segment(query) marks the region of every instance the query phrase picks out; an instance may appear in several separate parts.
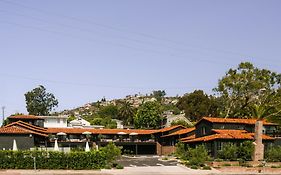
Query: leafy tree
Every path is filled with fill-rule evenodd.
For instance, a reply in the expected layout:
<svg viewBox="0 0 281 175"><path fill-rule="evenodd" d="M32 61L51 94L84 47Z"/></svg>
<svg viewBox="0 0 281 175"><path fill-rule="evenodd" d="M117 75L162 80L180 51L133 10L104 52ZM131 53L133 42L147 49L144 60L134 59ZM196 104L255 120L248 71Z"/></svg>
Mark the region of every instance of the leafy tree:
<svg viewBox="0 0 281 175"><path fill-rule="evenodd" d="M134 116L136 111L135 110L132 106L130 102L126 101L122 102L121 103L121 107L119 109L119 115L118 115L121 120L125 122L123 123L126 125L133 125Z"/></svg>
<svg viewBox="0 0 281 175"><path fill-rule="evenodd" d="M275 91L280 88L281 75L276 73L269 70L256 68L251 63L247 62L241 62L236 69L230 69L223 78L219 80L218 86L214 89L220 96L223 103L221 106L221 116L228 117L228 116L235 117L252 117L253 115L266 116L268 112L273 110L277 112L276 114L280 113L278 109L275 109L281 104L277 102L273 104L263 103L261 102L266 101L273 98L270 97L277 97Z"/></svg>
<svg viewBox="0 0 281 175"><path fill-rule="evenodd" d="M184 110L186 117L190 119L192 121L196 121L200 120L203 116L216 116L217 114L217 103L214 97L210 96L210 97L201 90L195 90L194 92L187 94L180 98L178 104L177 102L177 107L182 110Z"/></svg>
<svg viewBox="0 0 281 175"><path fill-rule="evenodd" d="M157 91L153 91L151 95L151 96L155 97L157 101L162 101L163 98L166 94L165 90L155 90Z"/></svg>
<svg viewBox="0 0 281 175"><path fill-rule="evenodd" d="M118 107L115 105L106 105L108 106L104 106L100 107L99 111L97 113L98 116L104 117L117 118L118 116Z"/></svg>
<svg viewBox="0 0 281 175"><path fill-rule="evenodd" d="M161 123L161 116L162 112L160 104L156 102L145 102L139 107L136 114L134 118L134 124L136 128L159 128Z"/></svg>
<svg viewBox="0 0 281 175"><path fill-rule="evenodd" d="M76 119L77 118L73 115L72 115L68 117L67 122L69 122Z"/></svg>
<svg viewBox="0 0 281 175"><path fill-rule="evenodd" d="M7 118L3 121L2 126L2 127L8 125L10 122L9 118Z"/></svg>
<svg viewBox="0 0 281 175"><path fill-rule="evenodd" d="M91 125L101 125L106 127L104 128L108 128L112 129L117 127L117 123L110 118L111 117L107 117L103 118L98 117L96 118L95 118L92 120L90 122Z"/></svg>
<svg viewBox="0 0 281 175"><path fill-rule="evenodd" d="M49 115L50 112L53 108L58 106L58 101L52 93L47 93L45 87L41 85L40 86L30 91L25 94L26 106L28 112L32 115L40 115L44 116L45 115Z"/></svg>
<svg viewBox="0 0 281 175"><path fill-rule="evenodd" d="M193 127L193 123L192 125L191 123L184 120L175 120L171 122L171 126L181 125L190 128L188 127Z"/></svg>
<svg viewBox="0 0 281 175"><path fill-rule="evenodd" d="M162 104L163 111L172 111L174 115L177 115L181 113L181 110L176 106L172 104Z"/></svg>

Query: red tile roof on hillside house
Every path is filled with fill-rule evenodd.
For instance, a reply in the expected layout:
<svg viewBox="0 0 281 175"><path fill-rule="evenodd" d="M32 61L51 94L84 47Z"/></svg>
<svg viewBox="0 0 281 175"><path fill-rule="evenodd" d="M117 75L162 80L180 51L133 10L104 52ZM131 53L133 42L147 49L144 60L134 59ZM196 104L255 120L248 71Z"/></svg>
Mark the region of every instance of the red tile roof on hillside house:
<svg viewBox="0 0 281 175"><path fill-rule="evenodd" d="M8 117L10 119L21 119L36 120L41 120L39 119L43 120L41 117L32 115L17 115Z"/></svg>
<svg viewBox="0 0 281 175"><path fill-rule="evenodd" d="M178 135L188 134L189 133L195 131L195 127L190 128L182 129L180 130L167 135L161 136L162 137L166 137Z"/></svg>
<svg viewBox="0 0 281 175"><path fill-rule="evenodd" d="M196 123L197 125L200 121L204 120L208 121L212 123L232 123L243 124L247 124L254 125L256 123L257 119L247 119L231 118L221 118L207 117L203 117L201 120ZM278 124L267 122L264 120L263 123L263 125L278 125Z"/></svg>
<svg viewBox="0 0 281 175"><path fill-rule="evenodd" d="M118 134L119 132L123 132L127 134L136 133L139 135L147 135L155 133L156 130L149 130L131 129L102 129L84 128L48 128L46 132L51 134L60 133L58 132L63 132L67 134L82 134L82 133L87 131L92 133L93 134Z"/></svg>
<svg viewBox="0 0 281 175"><path fill-rule="evenodd" d="M12 126L8 127L4 127L0 128L0 134L33 134L42 136L47 137L48 135L43 133L37 132L30 130L17 126Z"/></svg>
<svg viewBox="0 0 281 175"><path fill-rule="evenodd" d="M254 133L244 133L242 132L238 133L234 133L228 132L230 133L224 133L216 134L200 137L194 139L186 140L182 140L182 142L186 143L201 142L205 142L214 140L219 139L225 139L232 140L230 139L247 140L254 140ZM271 137L266 135L262 135L262 139L265 140L273 140L275 139Z"/></svg>
<svg viewBox="0 0 281 175"><path fill-rule="evenodd" d="M185 129L187 128L181 125L175 125L177 126L172 126L164 128L157 130L155 130L155 134L156 133L162 132L161 133L165 132L170 131L177 128Z"/></svg>

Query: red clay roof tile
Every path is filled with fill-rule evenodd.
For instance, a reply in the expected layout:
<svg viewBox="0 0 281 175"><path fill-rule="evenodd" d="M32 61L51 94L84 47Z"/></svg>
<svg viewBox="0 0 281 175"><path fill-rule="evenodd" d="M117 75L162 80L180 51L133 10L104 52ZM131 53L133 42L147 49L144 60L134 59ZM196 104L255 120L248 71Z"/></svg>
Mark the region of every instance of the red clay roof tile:
<svg viewBox="0 0 281 175"><path fill-rule="evenodd" d="M172 136L185 134L195 131L195 127L190 128L182 129L180 130L167 135L161 136L162 137L167 137Z"/></svg>
<svg viewBox="0 0 281 175"><path fill-rule="evenodd" d="M16 116L11 116L7 118L14 119L24 119L35 120L42 119L43 120L41 117L32 115L14 115Z"/></svg>
<svg viewBox="0 0 281 175"><path fill-rule="evenodd" d="M246 124L251 124L251 125L256 123L257 119L247 119L231 118L223 118L207 117L203 117L198 123L197 121L197 125L201 120L206 120L213 123L229 123ZM265 125L278 125L278 124L267 122L264 120L263 123Z"/></svg>

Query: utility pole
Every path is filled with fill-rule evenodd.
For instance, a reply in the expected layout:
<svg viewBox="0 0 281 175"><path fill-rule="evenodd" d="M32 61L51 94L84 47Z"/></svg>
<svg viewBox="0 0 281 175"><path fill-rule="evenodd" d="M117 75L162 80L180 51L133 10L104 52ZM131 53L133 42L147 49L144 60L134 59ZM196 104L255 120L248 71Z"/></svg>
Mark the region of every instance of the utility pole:
<svg viewBox="0 0 281 175"><path fill-rule="evenodd" d="M2 117L3 121L2 119L2 126L4 124L5 116L5 106L2 106Z"/></svg>

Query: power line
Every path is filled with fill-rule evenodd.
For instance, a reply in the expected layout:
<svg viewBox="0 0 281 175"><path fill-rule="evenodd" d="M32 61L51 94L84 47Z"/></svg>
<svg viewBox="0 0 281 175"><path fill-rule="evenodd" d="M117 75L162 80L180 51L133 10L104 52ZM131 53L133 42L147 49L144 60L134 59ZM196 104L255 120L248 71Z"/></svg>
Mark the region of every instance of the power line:
<svg viewBox="0 0 281 175"><path fill-rule="evenodd" d="M41 81L55 84L72 85L76 86L95 87L107 88L122 89L162 89L161 87L157 87L139 86L126 86L110 85L100 84L88 83L84 83L72 82L56 80L44 79L29 77L18 75L2 73L0 73L0 76L17 78L18 79L23 79L33 81ZM197 89L204 88L210 88L208 87L203 87L187 86L184 86L180 87L167 87L163 89L177 89L193 88Z"/></svg>
<svg viewBox="0 0 281 175"><path fill-rule="evenodd" d="M206 62L214 64L229 64L228 62L212 60L208 59L200 58L193 59L183 55L180 55L174 54L170 52L166 52L155 50L143 48L133 47L125 44L115 43L99 40L98 42L100 42L104 44L108 44L113 45L120 47L127 48L139 51L143 51L141 52L146 53L160 54L164 56L169 56L174 58L187 59L194 61L201 62ZM0 23L5 23L7 24L25 28L27 28L31 29L50 33L55 34L60 36L64 36L82 40L85 40L89 42L93 42L97 43L97 41L95 39L87 37L82 38L82 37L71 34L67 34L64 32L56 31L38 27L31 26L23 24L16 23L8 21L3 21L3 19Z"/></svg>
<svg viewBox="0 0 281 175"><path fill-rule="evenodd" d="M161 45L171 49L183 51L187 51L186 49L182 49L174 47L172 47L157 43L157 44L145 41L133 39L126 37L116 37L120 39L124 39L135 42L136 43L146 44ZM121 45L131 49L138 50L140 49L146 52L154 53L158 53L173 56L178 56L169 52L158 51L149 49L139 48L134 47L134 49L130 44L130 46L122 44ZM91 29L87 29L71 25L68 25L60 23L54 23L56 24L65 27L73 29L77 29L80 31L91 33L91 34L93 33ZM12 24L23 27L35 28L38 30L42 30L58 34L58 32L54 31L46 30L45 28L43 29L39 29L38 27L34 27L20 24L4 21L1 21L7 23ZM50 22L41 18L28 16L28 15L21 14L12 12L15 15L31 18L31 19L42 22L46 22L48 23ZM214 63L218 64L222 63L227 64L226 62L210 61L209 59L204 59L200 58L202 59L197 59L199 60L211 63ZM11 12L9 11L0 9L0 12ZM60 33L61 35L65 35L65 33ZM183 58L187 58L183 55L181 57ZM110 43L111 44L115 45L116 44ZM106 43L108 42L106 41L105 41ZM90 35L92 36L94 35ZM118 45L117 43L116 45Z"/></svg>
<svg viewBox="0 0 281 175"><path fill-rule="evenodd" d="M20 3L17 3L5 0L0 0L0 2L8 3L9 4L22 7L28 9L30 9L37 12L49 15L58 16L66 19L83 23L89 23L99 27L101 27L105 29L116 31L124 33L129 33L147 38L155 40L163 41L171 43L178 45L183 45L187 46L187 44L186 43L181 41L177 41L149 34L140 32L132 31L121 29L121 28L106 24L98 23L94 21L85 19L81 19L73 16L69 16L62 14L53 12L51 13L47 11L37 8L28 6ZM249 55L236 52L213 48L198 46L200 45L190 45L189 43L188 47L209 51L220 53L229 54L238 56L243 57L253 58L257 59L259 57L251 56Z"/></svg>

